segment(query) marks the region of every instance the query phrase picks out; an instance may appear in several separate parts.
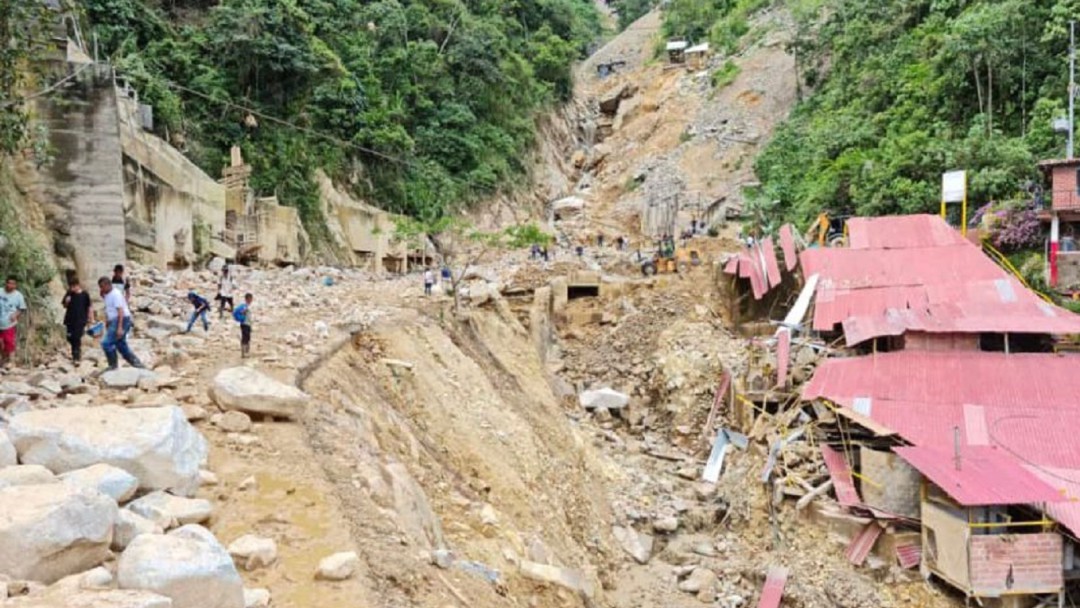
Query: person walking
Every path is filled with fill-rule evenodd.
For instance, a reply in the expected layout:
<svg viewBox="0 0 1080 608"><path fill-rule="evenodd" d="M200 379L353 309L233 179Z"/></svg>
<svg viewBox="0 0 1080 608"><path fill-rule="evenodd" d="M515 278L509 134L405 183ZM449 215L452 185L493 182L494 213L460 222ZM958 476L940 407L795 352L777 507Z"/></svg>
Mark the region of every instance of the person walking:
<svg viewBox="0 0 1080 608"><path fill-rule="evenodd" d="M431 268L426 268L423 274L424 290L425 295L429 296L432 295L432 290L435 280L435 276Z"/></svg>
<svg viewBox="0 0 1080 608"><path fill-rule="evenodd" d="M132 316L123 292L113 284L109 277L101 277L98 281L99 290L105 306L106 324L105 334L101 344L108 363L107 371L116 370L118 366L118 353L132 367L140 369L144 367L132 351L126 340L133 324Z"/></svg>
<svg viewBox="0 0 1080 608"><path fill-rule="evenodd" d="M244 296L244 302L234 309L232 312L234 319L240 323L241 335L241 354L242 358L247 358L250 353L250 348L253 318L254 320L252 307L253 299L253 294L247 292Z"/></svg>
<svg viewBox="0 0 1080 608"><path fill-rule="evenodd" d="M125 277L125 267L121 264L115 265L111 282L114 286L118 287L122 293L126 302L130 303L131 291L131 281Z"/></svg>
<svg viewBox="0 0 1080 608"><path fill-rule="evenodd" d="M187 298L193 307L193 311L189 319L189 322L184 333L190 333L197 319L201 318L204 329L207 333L209 330L209 321L207 315L211 308L210 302L193 291L189 291Z"/></svg>
<svg viewBox="0 0 1080 608"><path fill-rule="evenodd" d="M72 362L76 365L81 362L81 344L83 335L94 316L90 295L84 291L78 278L72 277L69 282L69 289L63 298L61 303L65 309L64 324L71 351Z"/></svg>
<svg viewBox="0 0 1080 608"><path fill-rule="evenodd" d="M6 369L10 367L16 351L18 318L27 309L25 299L17 287L17 279L13 276L8 276L5 282L4 288L0 295L0 369Z"/></svg>
<svg viewBox="0 0 1080 608"><path fill-rule="evenodd" d="M223 267L221 276L219 280L217 299L219 303L219 319L223 319L226 303L230 312L234 312L234 299L233 295L235 288L235 283L229 272L228 266Z"/></svg>

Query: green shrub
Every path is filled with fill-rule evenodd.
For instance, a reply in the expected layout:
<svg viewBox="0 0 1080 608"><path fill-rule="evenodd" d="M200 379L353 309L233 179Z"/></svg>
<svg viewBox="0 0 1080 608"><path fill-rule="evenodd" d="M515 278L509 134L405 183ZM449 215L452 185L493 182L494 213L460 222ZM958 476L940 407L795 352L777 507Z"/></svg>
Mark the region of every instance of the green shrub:
<svg viewBox="0 0 1080 608"><path fill-rule="evenodd" d="M729 59L719 68L713 71L711 78L711 83L714 88L723 88L731 84L737 78L741 71L741 68L731 60Z"/></svg>

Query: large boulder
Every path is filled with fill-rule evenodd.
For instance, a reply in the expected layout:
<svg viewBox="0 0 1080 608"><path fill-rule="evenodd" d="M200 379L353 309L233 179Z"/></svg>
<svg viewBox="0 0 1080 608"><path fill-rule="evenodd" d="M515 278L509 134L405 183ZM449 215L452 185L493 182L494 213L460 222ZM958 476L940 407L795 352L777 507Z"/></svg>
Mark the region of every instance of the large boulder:
<svg viewBox="0 0 1080 608"><path fill-rule="evenodd" d="M183 525L206 522L212 514L212 504L206 499L180 497L159 491L145 495L126 506L129 510L166 528L172 527L177 524Z"/></svg>
<svg viewBox="0 0 1080 608"><path fill-rule="evenodd" d="M582 392L579 396L579 401L582 407L588 410L600 409L615 410L621 409L627 406L629 402L629 396L609 388L603 388L596 390L589 390Z"/></svg>
<svg viewBox="0 0 1080 608"><path fill-rule="evenodd" d="M36 485L41 484L54 483L58 481L55 475L48 469L39 465L17 465L0 468L0 488L16 486Z"/></svg>
<svg viewBox="0 0 1080 608"><path fill-rule="evenodd" d="M150 591L171 598L173 608L244 608L243 582L228 553L207 529L189 524L166 535L139 535L131 542L119 559L117 570L117 580L120 588Z"/></svg>
<svg viewBox="0 0 1080 608"><path fill-rule="evenodd" d="M557 200L552 203L552 213L555 220L562 220L578 216L582 213L586 205L585 200L579 197L571 196Z"/></svg>
<svg viewBox="0 0 1080 608"><path fill-rule="evenodd" d="M41 595L11 598L1 604L6 608L173 608L174 604L170 598L149 592L129 590L74 590L63 588L51 589Z"/></svg>
<svg viewBox="0 0 1080 608"><path fill-rule="evenodd" d="M109 557L109 546L118 509L115 502L103 494L58 483L37 485L16 486L0 489L0 576L51 583L68 575L87 570L100 564Z"/></svg>
<svg viewBox="0 0 1080 608"><path fill-rule="evenodd" d="M207 444L201 434L188 422L181 409L175 406L131 409L118 406L100 406L28 411L12 418L8 431L23 464L41 464L56 473L64 473L103 463L125 470L138 479L140 488L147 490L168 490L181 495L192 495L198 486L199 469L207 454Z"/></svg>
<svg viewBox="0 0 1080 608"><path fill-rule="evenodd" d="M17 464L17 453L14 446L4 429L0 427L0 467L11 466Z"/></svg>
<svg viewBox="0 0 1080 608"><path fill-rule="evenodd" d="M298 388L278 381L248 367L235 367L222 370L217 374L209 391L211 398L223 409L240 411L283 418L294 418L309 401L309 396Z"/></svg>
<svg viewBox="0 0 1080 608"><path fill-rule="evenodd" d="M147 369L132 368L128 367L105 372L100 377L100 381L106 386L110 388L119 389L136 387L139 383L147 380L156 378L156 373Z"/></svg>
<svg viewBox="0 0 1080 608"><path fill-rule="evenodd" d="M142 534L163 534L165 530L164 526L126 509L120 509L117 515L111 547L115 552L121 552L138 536Z"/></svg>
<svg viewBox="0 0 1080 608"><path fill-rule="evenodd" d="M60 480L72 486L89 488L100 492L112 498L119 503L123 503L133 497L139 486L139 480L131 474L124 470L108 464L100 463L88 467L68 472L60 475Z"/></svg>

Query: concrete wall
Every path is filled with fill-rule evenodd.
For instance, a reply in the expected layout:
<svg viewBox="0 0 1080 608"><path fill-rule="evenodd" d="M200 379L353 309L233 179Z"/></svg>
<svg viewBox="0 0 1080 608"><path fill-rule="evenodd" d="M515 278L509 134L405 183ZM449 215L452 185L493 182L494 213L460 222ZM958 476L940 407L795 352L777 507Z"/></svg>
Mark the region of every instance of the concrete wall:
<svg viewBox="0 0 1080 608"><path fill-rule="evenodd" d="M260 245L258 256L262 261L280 263L299 263L306 253L306 240L303 228L296 209L279 205L273 199L258 199L255 204L255 213L258 223L258 241Z"/></svg>
<svg viewBox="0 0 1080 608"><path fill-rule="evenodd" d="M31 194L46 206L56 206L66 212L61 232L70 231L76 271L87 282L110 273L113 265L126 259L125 241L124 196L121 162L121 142L115 89L112 70L106 66L75 67L81 70L71 83L53 95L38 98L35 107L36 118L47 126L49 141L55 157L52 163L43 168Z"/></svg>
<svg viewBox="0 0 1080 608"><path fill-rule="evenodd" d="M1058 254L1058 289L1074 289L1080 287L1080 252L1063 252Z"/></svg>
<svg viewBox="0 0 1080 608"><path fill-rule="evenodd" d="M1034 534L1015 534L975 535L970 538L971 582L975 595L995 597L1010 593L1055 593L1063 587L1063 550L1062 537L1055 533L1038 533ZM1006 586L1011 571L1012 585Z"/></svg>
<svg viewBox="0 0 1080 608"><path fill-rule="evenodd" d="M217 240L217 253L229 255L221 250L220 236L225 229L225 188L165 141L142 129L137 116L138 105L134 99L122 95L118 101L121 140L124 159L125 193L132 256L160 267L182 259L193 261L199 255L210 253L211 242ZM205 232L198 244L196 237L197 225ZM206 249L197 251L197 244Z"/></svg>
<svg viewBox="0 0 1080 608"><path fill-rule="evenodd" d="M923 536L922 553L924 566L957 588L965 591L970 589L970 579L968 569L968 529L965 512L959 509L951 510L936 503L924 501L921 506L921 513Z"/></svg>
<svg viewBox="0 0 1080 608"><path fill-rule="evenodd" d="M316 171L316 178L319 188L323 214L332 237L336 240L339 247L349 252L353 263L366 266L371 271L380 272L386 269L385 258L404 259L407 249L403 243L396 242L394 236L396 228L393 215L387 212L357 200L338 189L322 171Z"/></svg>
<svg viewBox="0 0 1080 608"><path fill-rule="evenodd" d="M860 466L862 476L868 480L861 484L862 495L866 504L895 514L918 519L920 511L920 492L921 476L917 471L890 451L879 451L860 446Z"/></svg>

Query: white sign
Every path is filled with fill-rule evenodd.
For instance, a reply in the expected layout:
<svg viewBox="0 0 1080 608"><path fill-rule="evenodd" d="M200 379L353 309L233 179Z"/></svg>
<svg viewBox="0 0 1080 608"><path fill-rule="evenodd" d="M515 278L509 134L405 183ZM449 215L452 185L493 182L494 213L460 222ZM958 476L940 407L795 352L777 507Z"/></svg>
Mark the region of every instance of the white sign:
<svg viewBox="0 0 1080 608"><path fill-rule="evenodd" d="M942 202L949 203L953 203L962 202L966 197L966 172L961 170L943 173L942 178Z"/></svg>

